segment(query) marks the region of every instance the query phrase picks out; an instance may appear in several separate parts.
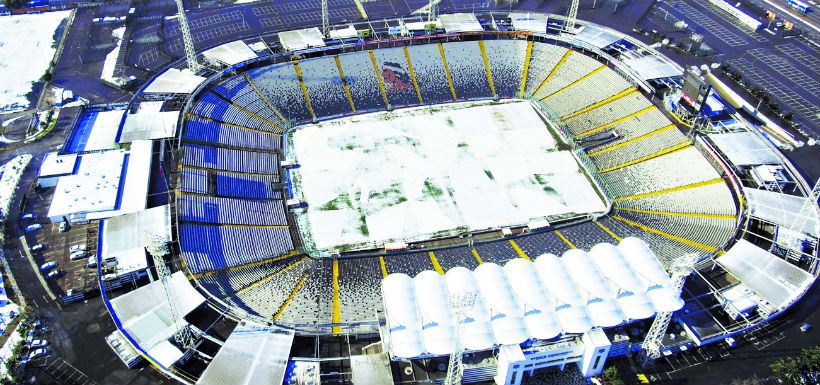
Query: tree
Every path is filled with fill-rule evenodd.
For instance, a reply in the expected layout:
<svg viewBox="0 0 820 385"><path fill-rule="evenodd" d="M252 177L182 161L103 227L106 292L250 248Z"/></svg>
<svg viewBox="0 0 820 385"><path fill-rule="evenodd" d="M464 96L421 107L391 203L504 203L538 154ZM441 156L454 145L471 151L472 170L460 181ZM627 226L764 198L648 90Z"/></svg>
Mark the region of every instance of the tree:
<svg viewBox="0 0 820 385"><path fill-rule="evenodd" d="M796 385L800 384L800 372L798 360L792 357L787 357L785 358L779 358L772 363L770 367L774 376L781 380L786 384L791 385Z"/></svg>
<svg viewBox="0 0 820 385"><path fill-rule="evenodd" d="M23 7L26 3L24 0L3 0L3 5L6 7L10 9Z"/></svg>

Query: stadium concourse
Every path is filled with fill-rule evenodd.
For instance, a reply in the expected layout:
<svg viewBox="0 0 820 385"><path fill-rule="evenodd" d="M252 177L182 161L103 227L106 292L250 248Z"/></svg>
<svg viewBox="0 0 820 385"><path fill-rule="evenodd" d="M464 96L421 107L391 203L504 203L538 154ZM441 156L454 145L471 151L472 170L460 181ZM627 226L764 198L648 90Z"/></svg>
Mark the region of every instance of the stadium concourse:
<svg viewBox="0 0 820 385"><path fill-rule="evenodd" d="M655 104L656 87L683 76L681 68L634 39L586 22L570 34L547 28L546 14L540 27L516 14L483 15L494 23L482 25L473 14L441 15L438 24L385 40L374 29L370 41L351 36L333 39L293 40L293 34L279 34L281 46L251 46L240 43L199 55L208 66L194 75L179 62L147 83L131 102L123 126L134 125L144 140L174 137L161 114L174 112L179 119L175 137L160 142L162 171L175 191L171 197L173 295L159 289L160 280L130 292L105 298L122 338L136 353L179 381L198 384L247 383L262 375L287 383L351 380L355 383L410 383L442 379L454 338L447 298L465 290L480 293L471 322L486 323L462 327L486 338L472 341L464 358L464 382L519 383L538 376L536 368L568 385L600 373L607 358L639 350L652 314L687 309L679 319L687 337L663 342L664 354L723 339L761 323L792 305L813 281L814 267L785 262L755 239L747 243L749 220L743 189L752 187L713 142ZM397 241L331 255L310 247L295 215L310 208L290 181L298 166L285 138L295 127L351 115L424 106L446 110L451 103L469 101L501 102L501 98L527 101L543 118L602 193L607 211L541 219L395 246ZM695 254L698 270L679 294L665 270ZM752 276L737 270L737 245L775 268ZM186 347L173 338L181 328L192 332L196 343ZM728 300L720 291L741 286L744 295ZM617 59L607 47L628 49L629 55ZM450 322L450 330L441 332L427 329ZM790 173L800 190L807 184ZM315 36L316 28L296 35ZM770 289L785 278L790 284ZM741 300L754 305L736 309ZM652 71L637 63L653 63ZM771 219L770 226L786 225ZM101 285L113 285L108 276Z"/></svg>

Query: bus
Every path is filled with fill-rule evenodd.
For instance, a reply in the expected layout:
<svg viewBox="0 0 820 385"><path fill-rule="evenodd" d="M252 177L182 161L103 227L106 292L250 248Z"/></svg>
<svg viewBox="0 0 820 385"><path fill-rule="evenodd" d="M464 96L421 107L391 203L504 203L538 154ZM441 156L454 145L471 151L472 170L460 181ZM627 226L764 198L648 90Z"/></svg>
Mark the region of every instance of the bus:
<svg viewBox="0 0 820 385"><path fill-rule="evenodd" d="M810 5L805 2L801 0L788 0L787 3L789 6L799 11L799 12L806 13L810 12Z"/></svg>

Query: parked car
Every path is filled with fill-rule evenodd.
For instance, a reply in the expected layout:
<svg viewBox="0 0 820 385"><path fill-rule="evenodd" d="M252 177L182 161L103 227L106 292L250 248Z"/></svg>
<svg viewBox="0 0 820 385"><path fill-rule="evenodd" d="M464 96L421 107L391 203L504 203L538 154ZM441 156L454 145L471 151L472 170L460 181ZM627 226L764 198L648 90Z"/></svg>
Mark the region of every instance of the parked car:
<svg viewBox="0 0 820 385"><path fill-rule="evenodd" d="M44 272L57 267L59 265L58 262L54 261L50 261L40 265L40 271L42 271Z"/></svg>
<svg viewBox="0 0 820 385"><path fill-rule="evenodd" d="M811 330L812 328L811 324L807 323L803 323L800 328L801 332L803 332L805 333Z"/></svg>
<svg viewBox="0 0 820 385"><path fill-rule="evenodd" d="M28 233L34 232L40 230L42 227L42 225L40 224L33 224L26 226L24 230L27 234Z"/></svg>
<svg viewBox="0 0 820 385"><path fill-rule="evenodd" d="M37 219L37 218L36 214L32 213L27 213L23 215L22 215L20 219L23 220L32 220Z"/></svg>
<svg viewBox="0 0 820 385"><path fill-rule="evenodd" d="M51 353L45 348L40 348L34 350L29 353L27 357L29 360L45 356Z"/></svg>
<svg viewBox="0 0 820 385"><path fill-rule="evenodd" d="M97 265L97 260L96 256L92 256L88 258L88 259L85 266L88 268L95 268Z"/></svg>
<svg viewBox="0 0 820 385"><path fill-rule="evenodd" d="M37 244L33 246L31 246L30 250L33 252L41 251L47 249L49 245L45 244Z"/></svg>
<svg viewBox="0 0 820 385"><path fill-rule="evenodd" d="M61 270L55 270L45 274L45 279L50 280L57 279L61 277L65 274L65 271Z"/></svg>
<svg viewBox="0 0 820 385"><path fill-rule="evenodd" d="M43 339L36 339L31 341L29 347L32 349L44 348L48 346L49 342Z"/></svg>
<svg viewBox="0 0 820 385"><path fill-rule="evenodd" d="M70 254L70 260L77 260L82 259L86 257L86 252L84 251L75 251Z"/></svg>
<svg viewBox="0 0 820 385"><path fill-rule="evenodd" d="M68 231L70 228L69 223L64 221L60 223L59 228L59 232L62 233Z"/></svg>
<svg viewBox="0 0 820 385"><path fill-rule="evenodd" d="M86 249L86 245L82 244L75 244L77 245L73 245L69 248L69 252L72 253L79 251L85 251Z"/></svg>

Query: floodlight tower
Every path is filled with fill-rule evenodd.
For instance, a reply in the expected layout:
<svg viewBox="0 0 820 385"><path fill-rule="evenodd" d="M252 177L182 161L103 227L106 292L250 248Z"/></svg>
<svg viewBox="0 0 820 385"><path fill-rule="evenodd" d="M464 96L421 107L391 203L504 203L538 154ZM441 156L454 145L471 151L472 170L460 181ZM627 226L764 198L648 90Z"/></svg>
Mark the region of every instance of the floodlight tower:
<svg viewBox="0 0 820 385"><path fill-rule="evenodd" d="M430 0L428 6L428 22L434 22L437 17L437 5L439 0Z"/></svg>
<svg viewBox="0 0 820 385"><path fill-rule="evenodd" d="M199 71L201 67L196 58L196 54L190 29L184 9L183 0L175 0L178 11L178 17L182 34L184 46L188 67L191 72L195 73Z"/></svg>
<svg viewBox="0 0 820 385"><path fill-rule="evenodd" d="M187 349L193 346L196 341L196 339L184 319L182 319L183 327L179 328L181 317L172 296L172 289L169 282L171 274L165 264L164 256L170 252L167 244L162 236L149 231L145 231L146 249L153 259L157 274L161 283L168 302L170 313L175 330L174 337L176 342L184 348Z"/></svg>
<svg viewBox="0 0 820 385"><path fill-rule="evenodd" d="M455 337L453 344L453 349L449 358L447 375L444 381L444 385L460 385L462 380L463 368L462 362L465 349L463 343L461 333L461 325L468 310L472 309L476 302L477 294L475 291L465 291L450 296L450 307L456 323Z"/></svg>
<svg viewBox="0 0 820 385"><path fill-rule="evenodd" d="M328 4L328 0L322 0L321 2L322 14L322 32L325 37L327 37L329 25Z"/></svg>
<svg viewBox="0 0 820 385"><path fill-rule="evenodd" d="M662 312L657 314L650 328L642 345L642 349L640 355L641 361L643 366L647 366L661 355L661 341L671 321L671 318L674 312ZM683 256L676 260L669 270L672 272L672 285L671 290L679 296L682 292L683 286L686 278L691 274L698 259L698 255L694 253Z"/></svg>
<svg viewBox="0 0 820 385"><path fill-rule="evenodd" d="M579 6L579 0L572 0L565 24L564 28L565 32L571 32L574 30Z"/></svg>

